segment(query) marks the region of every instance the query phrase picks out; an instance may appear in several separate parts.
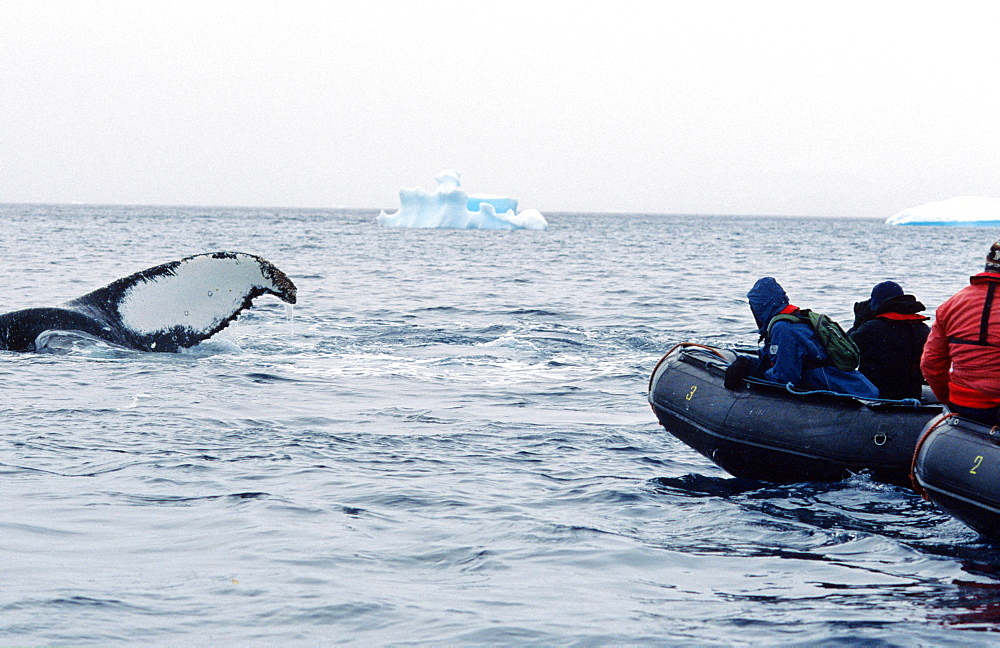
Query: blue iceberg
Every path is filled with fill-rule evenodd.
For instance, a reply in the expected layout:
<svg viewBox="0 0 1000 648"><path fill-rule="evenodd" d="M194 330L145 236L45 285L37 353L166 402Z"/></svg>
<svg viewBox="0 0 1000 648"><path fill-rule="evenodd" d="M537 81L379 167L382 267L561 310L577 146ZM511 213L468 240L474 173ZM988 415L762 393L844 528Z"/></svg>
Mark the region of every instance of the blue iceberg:
<svg viewBox="0 0 1000 648"><path fill-rule="evenodd" d="M438 184L436 191L428 192L418 188L400 188L400 209L392 214L382 211L376 219L379 224L389 227L474 229L510 230L517 229L547 230L547 222L543 215L536 210L517 211L517 201L511 198L484 194L470 195L460 188L460 174L453 170L444 170L434 177Z"/></svg>
<svg viewBox="0 0 1000 648"><path fill-rule="evenodd" d="M971 196L963 196L928 203L904 210L886 219L886 223L890 225L974 226L1000 226L1000 198L994 198Z"/></svg>

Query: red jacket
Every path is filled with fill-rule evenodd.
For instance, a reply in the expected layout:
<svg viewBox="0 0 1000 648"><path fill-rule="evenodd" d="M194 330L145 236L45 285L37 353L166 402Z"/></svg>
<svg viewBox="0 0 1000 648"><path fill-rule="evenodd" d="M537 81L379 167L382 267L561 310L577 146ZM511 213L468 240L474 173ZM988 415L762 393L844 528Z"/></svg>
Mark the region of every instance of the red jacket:
<svg viewBox="0 0 1000 648"><path fill-rule="evenodd" d="M920 364L923 375L940 402L975 408L988 408L1000 406L1000 273L983 273L970 277L970 284L942 304L936 311L935 320L925 344ZM986 310L987 299L992 303Z"/></svg>

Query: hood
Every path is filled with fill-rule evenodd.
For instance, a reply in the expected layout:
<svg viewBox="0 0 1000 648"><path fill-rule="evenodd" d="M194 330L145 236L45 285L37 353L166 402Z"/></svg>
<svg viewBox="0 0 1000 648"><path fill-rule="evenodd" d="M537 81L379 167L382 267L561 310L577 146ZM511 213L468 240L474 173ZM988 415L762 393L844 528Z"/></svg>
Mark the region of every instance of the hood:
<svg viewBox="0 0 1000 648"><path fill-rule="evenodd" d="M748 300L757 325L761 333L765 332L768 324L772 318L790 303L785 292L773 277L763 277L757 281L747 294Z"/></svg>
<svg viewBox="0 0 1000 648"><path fill-rule="evenodd" d="M913 314L925 310L925 304L916 300L915 296L909 294L905 294L890 298L882 302L874 312L877 316L886 313Z"/></svg>
<svg viewBox="0 0 1000 648"><path fill-rule="evenodd" d="M994 272L983 272L970 277L970 284L979 284L1000 281L1000 273Z"/></svg>

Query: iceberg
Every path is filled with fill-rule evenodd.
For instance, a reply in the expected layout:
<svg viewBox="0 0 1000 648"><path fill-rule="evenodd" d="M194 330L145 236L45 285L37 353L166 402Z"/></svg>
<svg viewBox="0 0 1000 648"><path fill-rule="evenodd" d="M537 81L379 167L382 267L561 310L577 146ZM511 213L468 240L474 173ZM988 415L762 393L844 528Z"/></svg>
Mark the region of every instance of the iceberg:
<svg viewBox="0 0 1000 648"><path fill-rule="evenodd" d="M994 198L971 196L961 196L944 200L932 202L904 210L886 219L886 223L891 225L975 226L1000 226L1000 198Z"/></svg>
<svg viewBox="0 0 1000 648"><path fill-rule="evenodd" d="M460 188L460 173L453 170L445 170L435 176L438 186L434 193L417 188L400 188L400 209L394 213L381 212L377 217L377 223L389 227L471 229L513 230L519 229L546 230L548 223L541 213L533 209L517 212L517 200L507 197L484 194L469 195Z"/></svg>

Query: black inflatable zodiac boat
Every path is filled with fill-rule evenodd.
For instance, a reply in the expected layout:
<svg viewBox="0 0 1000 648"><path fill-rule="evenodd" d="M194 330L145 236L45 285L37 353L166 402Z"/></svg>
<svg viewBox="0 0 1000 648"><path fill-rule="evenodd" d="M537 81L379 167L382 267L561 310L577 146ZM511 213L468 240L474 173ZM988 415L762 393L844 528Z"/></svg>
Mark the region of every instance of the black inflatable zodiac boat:
<svg viewBox="0 0 1000 648"><path fill-rule="evenodd" d="M909 487L914 450L925 424L944 409L938 404L860 399L826 392L797 392L775 383L749 378L745 379L746 388L736 391L724 387L725 369L739 355L748 353L682 342L669 351L656 366L649 382L648 400L659 421L667 431L736 477L783 483L811 481L837 481L866 470L877 481Z"/></svg>
<svg viewBox="0 0 1000 648"><path fill-rule="evenodd" d="M945 414L931 420L918 444L913 463L913 476L915 488L945 511L993 541L1000 541L1000 429L982 424L951 414Z"/></svg>

